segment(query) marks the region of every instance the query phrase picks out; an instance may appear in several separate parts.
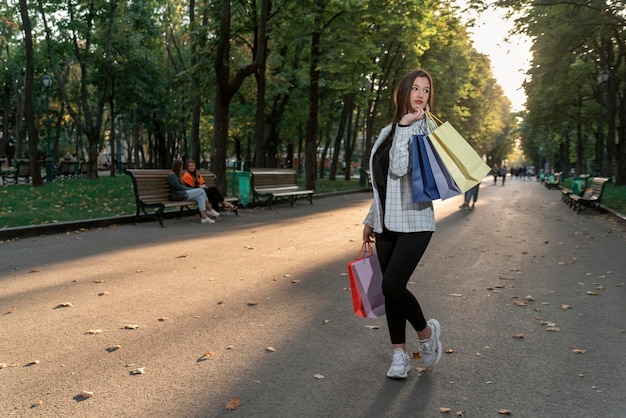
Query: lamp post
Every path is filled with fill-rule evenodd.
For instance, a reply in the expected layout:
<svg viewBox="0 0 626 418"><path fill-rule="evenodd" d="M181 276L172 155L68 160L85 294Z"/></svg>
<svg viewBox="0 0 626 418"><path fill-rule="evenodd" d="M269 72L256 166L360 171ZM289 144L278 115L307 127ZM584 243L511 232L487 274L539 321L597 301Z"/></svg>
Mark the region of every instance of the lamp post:
<svg viewBox="0 0 626 418"><path fill-rule="evenodd" d="M42 81L46 91L46 119L47 141L46 171L47 182L50 183L53 181L53 162L51 145L50 140L49 108L49 89L52 84L52 78L46 74L42 77Z"/></svg>
<svg viewBox="0 0 626 418"><path fill-rule="evenodd" d="M603 100L604 84L609 80L609 70L603 69L598 73L597 78L597 83L599 87L599 110L598 133L598 140L596 144L596 167L597 173L593 173L601 176L603 169L602 171L604 149L603 138L603 116L604 98Z"/></svg>

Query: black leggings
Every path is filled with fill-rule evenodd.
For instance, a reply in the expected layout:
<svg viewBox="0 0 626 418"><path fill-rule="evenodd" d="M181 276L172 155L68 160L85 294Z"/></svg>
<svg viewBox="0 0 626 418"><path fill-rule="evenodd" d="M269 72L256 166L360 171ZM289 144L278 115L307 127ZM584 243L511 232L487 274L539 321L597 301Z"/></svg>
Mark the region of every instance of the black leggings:
<svg viewBox="0 0 626 418"><path fill-rule="evenodd" d="M205 191L208 199L211 204L212 209L213 209L217 210L218 208L219 203L223 202L224 198L221 195L216 187L209 187L205 189Z"/></svg>
<svg viewBox="0 0 626 418"><path fill-rule="evenodd" d="M406 340L406 321L408 321L417 332L426 328L427 324L419 303L416 298L407 288L407 284L425 251L432 236L432 231L408 233L395 233L385 232L376 235L376 248L380 262L383 275L382 289L385 297L386 317L392 344L404 344Z"/></svg>

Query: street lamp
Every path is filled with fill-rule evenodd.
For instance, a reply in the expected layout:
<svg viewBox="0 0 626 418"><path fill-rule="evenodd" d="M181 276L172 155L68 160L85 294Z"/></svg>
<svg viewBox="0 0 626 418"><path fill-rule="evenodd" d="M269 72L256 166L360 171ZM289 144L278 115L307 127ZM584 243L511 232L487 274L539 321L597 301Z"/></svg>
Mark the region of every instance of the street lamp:
<svg viewBox="0 0 626 418"><path fill-rule="evenodd" d="M51 145L50 138L49 110L49 89L52 84L52 79L49 75L45 74L42 78L43 84L46 90L46 114L47 136L47 145L46 168L46 172L47 182L50 183L53 181L53 162Z"/></svg>
<svg viewBox="0 0 626 418"><path fill-rule="evenodd" d="M599 110L598 133L598 140L596 146L596 165L597 175L601 175L602 171L604 149L603 148L603 116L604 98L603 100L604 85L608 80L610 74L608 70L604 69L598 73L597 78L597 83L599 87Z"/></svg>

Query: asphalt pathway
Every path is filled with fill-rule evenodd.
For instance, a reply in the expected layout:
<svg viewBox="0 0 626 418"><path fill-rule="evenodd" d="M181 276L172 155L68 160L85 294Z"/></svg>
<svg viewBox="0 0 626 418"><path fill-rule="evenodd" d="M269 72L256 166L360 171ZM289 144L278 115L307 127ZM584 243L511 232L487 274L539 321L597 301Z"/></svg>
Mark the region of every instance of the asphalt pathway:
<svg viewBox="0 0 626 418"><path fill-rule="evenodd" d="M314 199L314 204L279 205L272 211L261 208L243 210L214 225L201 225L196 217L167 220L165 229L153 222L21 239L0 244L0 416L42 417L498 417L510 412L514 417L626 417L626 286L626 228L623 222L589 209L578 215L560 201L560 192L535 183L509 179L504 187L484 180L475 210L459 210L460 197L436 203L438 229L410 284L428 316L440 320L445 354L436 369L424 373L416 360L407 380L397 382L384 377L391 358L385 319L360 319L352 313L346 265L359 251L362 225L371 198L366 192ZM417 338L409 339L409 350L417 350Z"/></svg>

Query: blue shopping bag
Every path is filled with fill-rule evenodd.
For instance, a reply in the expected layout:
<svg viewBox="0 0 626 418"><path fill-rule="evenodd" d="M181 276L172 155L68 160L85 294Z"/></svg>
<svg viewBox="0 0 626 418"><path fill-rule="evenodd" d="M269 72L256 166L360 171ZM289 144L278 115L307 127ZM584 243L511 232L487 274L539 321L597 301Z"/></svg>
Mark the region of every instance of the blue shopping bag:
<svg viewBox="0 0 626 418"><path fill-rule="evenodd" d="M439 195L442 200L459 195L461 191L457 184L456 184L449 171L446 167L433 144L431 139L428 135L423 138L426 151L433 174Z"/></svg>
<svg viewBox="0 0 626 418"><path fill-rule="evenodd" d="M437 188L437 186L431 165L424 142L425 135L413 135L412 160L412 199L414 203L432 201L440 198Z"/></svg>

